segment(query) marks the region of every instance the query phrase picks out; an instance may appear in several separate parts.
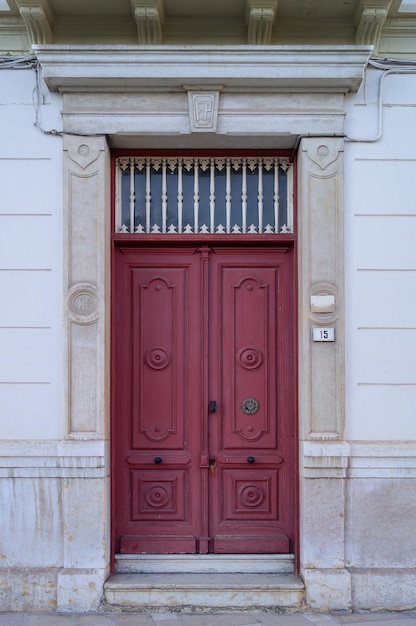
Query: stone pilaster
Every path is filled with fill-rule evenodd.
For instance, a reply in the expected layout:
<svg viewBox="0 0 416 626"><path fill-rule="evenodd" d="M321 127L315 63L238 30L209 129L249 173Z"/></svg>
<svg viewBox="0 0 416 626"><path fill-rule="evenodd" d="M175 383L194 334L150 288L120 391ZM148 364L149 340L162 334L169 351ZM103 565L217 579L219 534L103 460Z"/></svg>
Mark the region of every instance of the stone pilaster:
<svg viewBox="0 0 416 626"><path fill-rule="evenodd" d="M109 172L110 156L104 137L83 137L65 136L64 165L65 213L66 228L64 268L66 268L65 284L67 305L68 351L68 391L67 395L68 437L77 439L107 438L108 419L109 367L109 323L110 269L108 256L110 179Z"/></svg>
<svg viewBox="0 0 416 626"><path fill-rule="evenodd" d="M300 540L301 572L306 584L307 602L310 607L321 610L344 610L351 607L351 576L345 565L345 495L349 448L344 439L344 307L343 182L343 140L339 138L303 138L298 154L299 174L298 195L299 253L299 385L300 455ZM333 341L320 341L315 339L333 337Z"/></svg>

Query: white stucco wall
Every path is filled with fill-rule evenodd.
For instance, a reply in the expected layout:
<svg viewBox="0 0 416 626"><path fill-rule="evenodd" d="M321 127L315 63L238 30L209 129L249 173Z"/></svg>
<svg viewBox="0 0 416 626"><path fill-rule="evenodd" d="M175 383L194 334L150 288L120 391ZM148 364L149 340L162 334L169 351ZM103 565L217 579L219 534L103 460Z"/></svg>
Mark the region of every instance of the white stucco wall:
<svg viewBox="0 0 416 626"><path fill-rule="evenodd" d="M345 225L346 333L346 431L348 440L416 440L416 421L413 414L416 401L416 335L415 312L416 275L416 147L414 130L416 126L416 73L411 75L389 75L383 80L382 99L382 130L380 140L375 142L345 142ZM371 139L378 135L378 110L380 70L369 69L366 81L356 95L347 97L346 134L353 138Z"/></svg>
<svg viewBox="0 0 416 626"><path fill-rule="evenodd" d="M34 126L36 115L34 106L35 72L31 70L1 70L0 75L0 174L1 185L0 206L0 289L2 296L0 311L0 439L60 439L66 430L63 421L63 356L62 301L62 139L58 136L47 136ZM41 108L39 122L46 129L60 129L60 96L50 94L44 89L45 103Z"/></svg>

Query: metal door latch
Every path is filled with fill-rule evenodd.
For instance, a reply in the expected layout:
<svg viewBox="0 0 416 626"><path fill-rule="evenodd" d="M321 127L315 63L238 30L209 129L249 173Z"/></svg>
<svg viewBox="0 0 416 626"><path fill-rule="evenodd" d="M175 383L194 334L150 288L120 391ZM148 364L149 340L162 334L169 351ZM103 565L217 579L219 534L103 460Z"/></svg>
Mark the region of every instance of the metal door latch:
<svg viewBox="0 0 416 626"><path fill-rule="evenodd" d="M211 413L215 413L216 411L216 402L215 400L211 400L210 402L209 400L209 412Z"/></svg>

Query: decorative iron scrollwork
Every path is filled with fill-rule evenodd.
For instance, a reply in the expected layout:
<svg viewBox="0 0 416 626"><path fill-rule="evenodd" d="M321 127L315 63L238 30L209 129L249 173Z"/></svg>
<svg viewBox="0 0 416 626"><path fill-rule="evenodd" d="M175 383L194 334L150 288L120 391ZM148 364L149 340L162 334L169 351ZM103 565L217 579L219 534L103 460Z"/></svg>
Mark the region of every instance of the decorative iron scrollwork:
<svg viewBox="0 0 416 626"><path fill-rule="evenodd" d="M252 398L246 398L248 399L244 399L242 403L241 408L244 413L249 415L253 415L257 413L259 409L259 403L256 399Z"/></svg>

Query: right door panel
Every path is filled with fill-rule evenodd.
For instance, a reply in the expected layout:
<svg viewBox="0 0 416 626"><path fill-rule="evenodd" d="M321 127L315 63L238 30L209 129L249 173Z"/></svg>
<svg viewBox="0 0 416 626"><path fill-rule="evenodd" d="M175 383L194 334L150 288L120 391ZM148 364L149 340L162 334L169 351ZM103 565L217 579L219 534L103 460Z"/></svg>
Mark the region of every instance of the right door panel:
<svg viewBox="0 0 416 626"><path fill-rule="evenodd" d="M281 248L272 250L258 248L232 249L214 248L210 255L210 397L217 402L217 409L210 418L210 455L211 459L210 494L210 519L212 551L218 553L286 553L293 550L295 495L294 310L293 257L291 249Z"/></svg>

